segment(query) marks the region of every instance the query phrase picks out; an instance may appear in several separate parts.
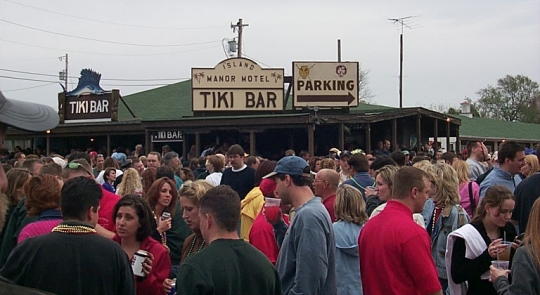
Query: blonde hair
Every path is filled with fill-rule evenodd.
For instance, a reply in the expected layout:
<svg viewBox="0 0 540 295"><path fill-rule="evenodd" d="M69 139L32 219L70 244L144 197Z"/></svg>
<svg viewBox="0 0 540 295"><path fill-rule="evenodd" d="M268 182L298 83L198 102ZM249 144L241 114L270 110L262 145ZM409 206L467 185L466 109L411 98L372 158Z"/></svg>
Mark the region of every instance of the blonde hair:
<svg viewBox="0 0 540 295"><path fill-rule="evenodd" d="M437 172L433 164L426 160L422 160L422 161L416 163L412 166L422 170L428 174L429 180L435 188L436 191L438 192L441 186L441 179L438 177Z"/></svg>
<svg viewBox="0 0 540 295"><path fill-rule="evenodd" d="M209 190L214 187L211 183L205 180L200 179L195 181L186 181L182 186L179 192L179 197L185 197L189 199L193 202L195 206L198 206L199 201L205 193Z"/></svg>
<svg viewBox="0 0 540 295"><path fill-rule="evenodd" d="M470 172L468 164L466 162L462 160L458 160L453 163L452 166L454 169L456 171L459 183L467 183L470 181L469 176L468 178Z"/></svg>
<svg viewBox="0 0 540 295"><path fill-rule="evenodd" d="M437 190L437 193L433 197L434 201L438 203L443 206L450 206L459 204L461 198L459 194L459 183L456 172L450 165L442 163L438 163L433 165L435 169L437 176L440 180L440 186Z"/></svg>
<svg viewBox="0 0 540 295"><path fill-rule="evenodd" d="M336 168L336 164L334 160L335 159L327 158L323 158L320 163L320 169L331 169L335 170Z"/></svg>
<svg viewBox="0 0 540 295"><path fill-rule="evenodd" d="M540 268L540 231L538 230L540 227L540 197L534 203L530 212L529 218L527 224L524 237L523 242L527 251L536 263L537 268Z"/></svg>
<svg viewBox="0 0 540 295"><path fill-rule="evenodd" d="M364 224L368 219L366 212L366 205L360 191L353 187L347 184L340 186L337 190L334 205L335 216L337 221L341 220L359 225Z"/></svg>
<svg viewBox="0 0 540 295"><path fill-rule="evenodd" d="M524 160L527 165L528 163L531 167L532 168L528 175L525 175L525 177L528 177L534 174L540 170L540 166L538 158L536 155L526 155Z"/></svg>
<svg viewBox="0 0 540 295"><path fill-rule="evenodd" d="M375 176L376 179L379 174L381 177L388 186L390 189L390 195L392 195L393 182L395 174L399 169L399 167L392 165L385 165L376 171Z"/></svg>
<svg viewBox="0 0 540 295"><path fill-rule="evenodd" d="M133 168L129 168L125 170L122 176L122 180L118 186L117 191L117 195L124 196L130 194L137 194L137 190L139 190L141 194L143 187L140 176L137 170Z"/></svg>

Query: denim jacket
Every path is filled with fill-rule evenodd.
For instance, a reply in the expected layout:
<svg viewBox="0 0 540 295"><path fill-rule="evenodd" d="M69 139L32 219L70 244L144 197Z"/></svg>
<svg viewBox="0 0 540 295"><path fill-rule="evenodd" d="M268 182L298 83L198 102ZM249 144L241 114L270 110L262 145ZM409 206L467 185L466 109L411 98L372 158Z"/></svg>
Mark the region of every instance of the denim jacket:
<svg viewBox="0 0 540 295"><path fill-rule="evenodd" d="M439 278L448 280L446 271L445 260L446 247L448 235L453 231L468 223L469 223L469 217L466 211L459 205L445 207L442 212L435 225L431 234L431 251L437 270ZM431 198L426 201L422 215L424 218L426 226L432 226L430 223L433 217L433 212L436 206Z"/></svg>

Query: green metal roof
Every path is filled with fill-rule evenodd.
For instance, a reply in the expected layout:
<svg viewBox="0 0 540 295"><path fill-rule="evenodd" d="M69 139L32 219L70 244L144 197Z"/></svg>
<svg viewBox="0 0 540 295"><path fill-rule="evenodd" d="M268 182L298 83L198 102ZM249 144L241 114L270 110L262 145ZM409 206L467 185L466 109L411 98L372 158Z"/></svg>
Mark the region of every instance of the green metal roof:
<svg viewBox="0 0 540 295"><path fill-rule="evenodd" d="M203 119L198 117L193 117L191 95L191 80L187 80L181 82L125 96L123 98L139 120L144 121L154 121L184 119ZM461 120L460 133L461 137L471 137L493 139L516 139L534 141L540 141L540 124L535 124L515 122L510 122L484 118L470 118L458 115L452 116ZM383 112L397 112L401 109L386 106L370 104L360 103L359 106L350 109L350 114L359 114ZM223 119L233 117L241 117L245 118L254 117L283 116L294 116L305 115L305 113L289 113L292 109L292 97L290 97L286 106L287 113L279 114L256 114L237 116L233 114L230 116L205 116L204 119ZM132 116L121 101L119 104L119 120L123 121L132 119Z"/></svg>
<svg viewBox="0 0 540 295"><path fill-rule="evenodd" d="M192 116L191 93L191 80L185 81L129 95L123 97L130 109L134 112L135 116L143 121L166 120L172 120L187 116ZM119 101L119 120L132 119L131 115L123 103Z"/></svg>
<svg viewBox="0 0 540 295"><path fill-rule="evenodd" d="M135 115L138 118L142 121L150 121L173 120L183 117L193 117L192 104L191 80L187 80L181 82L129 95L123 96L124 100ZM355 113L361 113L394 109L390 107L385 106L360 103L357 107L349 109ZM123 103L119 101L119 120L126 120L133 118ZM285 109L291 111L292 109L292 95L288 100ZM279 116L287 114L274 114L268 116ZM264 114L255 114L251 116L260 116ZM221 118L216 116L211 116L211 118ZM230 115L234 117L240 117L233 114ZM204 117L209 119L209 116Z"/></svg>
<svg viewBox="0 0 540 295"><path fill-rule="evenodd" d="M460 136L465 137L475 137L481 139L485 138L488 139L516 139L540 142L540 124L525 123L517 122L511 122L500 120L484 118L470 118L463 116L457 116L453 116L462 120L462 124L460 128Z"/></svg>

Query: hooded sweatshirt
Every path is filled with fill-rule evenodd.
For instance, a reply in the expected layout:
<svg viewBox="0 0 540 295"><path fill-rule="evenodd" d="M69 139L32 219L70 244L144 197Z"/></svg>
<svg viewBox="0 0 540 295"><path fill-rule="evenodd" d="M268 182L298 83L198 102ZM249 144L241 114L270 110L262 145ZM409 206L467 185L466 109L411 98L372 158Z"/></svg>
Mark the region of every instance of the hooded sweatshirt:
<svg viewBox="0 0 540 295"><path fill-rule="evenodd" d="M358 244L358 238L363 225L358 225L353 223L339 220L333 224L336 246L336 277L338 277L337 286L338 294L342 295L349 294L363 294L360 270L360 266Z"/></svg>

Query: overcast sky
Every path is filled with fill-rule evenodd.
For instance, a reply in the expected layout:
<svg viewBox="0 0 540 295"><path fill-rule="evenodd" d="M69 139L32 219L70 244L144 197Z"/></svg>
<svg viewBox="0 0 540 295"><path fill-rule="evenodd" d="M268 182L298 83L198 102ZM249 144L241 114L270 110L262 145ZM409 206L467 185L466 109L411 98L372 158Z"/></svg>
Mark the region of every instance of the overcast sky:
<svg viewBox="0 0 540 295"><path fill-rule="evenodd" d="M375 1L353 0L248 1L108 0L81 1L77 0L0 0L0 88L8 98L39 102L57 108L57 93L61 91L57 76L66 64L58 58L68 53L69 60L69 90L75 89L81 68L92 68L102 74L101 87L107 90L118 88L123 96L189 78L191 67L212 67L226 58L221 43L224 38L232 39L235 35L229 26L240 18L250 25L244 31L244 56L254 59L263 67L285 68L285 74L291 74L292 61L329 61L337 59L337 39L342 39L342 60L359 61L362 69L369 71L369 87L373 95L372 103L398 107L399 43L400 28L387 19L414 16L404 22L413 28L404 28L404 72L403 86L404 106L448 105L456 107L467 97L477 100L476 92L504 76L522 74L540 83L540 1L534 0ZM19 71L53 76L24 74L11 71ZM37 81L16 80L4 77L41 80ZM149 46L132 46L112 42L145 45ZM106 79L126 79L120 81Z"/></svg>

